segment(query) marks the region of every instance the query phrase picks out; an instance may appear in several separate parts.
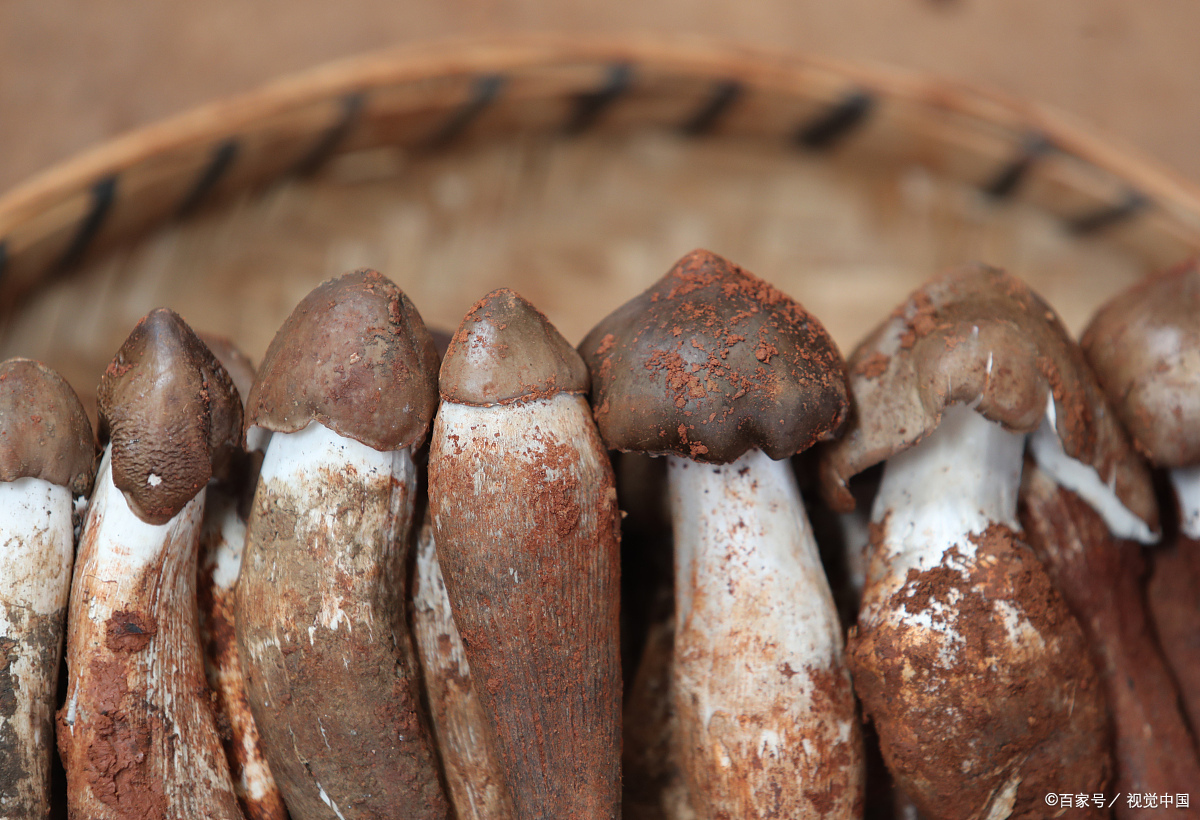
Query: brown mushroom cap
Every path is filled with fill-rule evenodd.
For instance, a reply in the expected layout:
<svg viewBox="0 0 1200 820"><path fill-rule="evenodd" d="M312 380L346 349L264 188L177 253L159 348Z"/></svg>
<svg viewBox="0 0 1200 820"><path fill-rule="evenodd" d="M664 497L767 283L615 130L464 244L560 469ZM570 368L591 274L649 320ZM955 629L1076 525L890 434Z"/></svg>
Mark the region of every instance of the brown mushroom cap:
<svg viewBox="0 0 1200 820"><path fill-rule="evenodd" d="M1093 467L1128 509L1156 529L1157 513L1149 472L1133 450L1079 349L1053 310L1018 279L999 270L975 264L955 270L922 286L856 349L849 360L849 383L856 407L845 436L821 453L822 490L829 505L842 512L855 508L847 483L853 475L914 445L935 430L947 405L967 404L987 418L1016 433L1032 433L1040 424L1053 394L1057 431L1067 455Z"/></svg>
<svg viewBox="0 0 1200 820"><path fill-rule="evenodd" d="M255 369L251 361L228 337L198 331L197 336L208 348L220 363L230 377L240 398L244 409L255 377Z"/></svg>
<svg viewBox="0 0 1200 820"><path fill-rule="evenodd" d="M603 439L614 450L680 454L707 463L730 463L755 446L774 459L786 458L839 431L848 411L844 365L836 346L822 325L796 301L734 264L710 252L699 249L682 258L660 281L597 324L579 347L591 373L593 411Z"/></svg>
<svg viewBox="0 0 1200 820"><path fill-rule="evenodd" d="M500 289L490 293L475 304L465 316L450 343L440 371L439 388L443 400L467 405L488 406L535 400L565 392L587 394L589 383L588 369L577 352L536 308L512 290Z"/></svg>
<svg viewBox="0 0 1200 820"><path fill-rule="evenodd" d="M1193 260L1157 276L1146 279L1111 300L1094 316L1080 343L1099 381L1140 451L1155 464L1166 469L1200 464L1200 264Z"/></svg>
<svg viewBox="0 0 1200 820"><path fill-rule="evenodd" d="M111 461L113 480L138 516L152 525L167 523L204 487L213 473L214 462L238 446L243 410L231 378L207 347L175 312L164 308L153 311L138 323L102 376L98 396L102 431L107 429L112 447Z"/></svg>
<svg viewBox="0 0 1200 820"><path fill-rule="evenodd" d="M431 337L415 307L394 283L374 270L358 270L322 283L303 299L276 334L267 351L247 403L246 428L257 425L276 432L297 432L315 420L340 434L382 451L419 446L426 436L437 405L438 356Z"/></svg>
<svg viewBox="0 0 1200 820"><path fill-rule="evenodd" d="M36 478L68 487L74 495L90 494L96 464L96 444L93 430L77 394L55 371L33 360L14 358L0 364L0 481L8 482L27 477Z"/></svg>

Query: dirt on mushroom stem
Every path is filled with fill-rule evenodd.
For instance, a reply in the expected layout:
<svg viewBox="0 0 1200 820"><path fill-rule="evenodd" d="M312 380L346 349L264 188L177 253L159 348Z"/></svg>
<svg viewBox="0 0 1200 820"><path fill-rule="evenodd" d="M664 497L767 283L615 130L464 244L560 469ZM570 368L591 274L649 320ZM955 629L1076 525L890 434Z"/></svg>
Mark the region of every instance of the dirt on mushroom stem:
<svg viewBox="0 0 1200 820"><path fill-rule="evenodd" d="M416 574L413 593L413 633L420 656L423 677L440 758L458 820L511 820L515 818L493 730L477 694L461 637L455 624L437 556L431 524L426 516L417 539Z"/></svg>
<svg viewBox="0 0 1200 820"><path fill-rule="evenodd" d="M213 696L219 731L240 806L248 820L287 820L287 811L269 768L246 693L235 633L235 589L244 548L246 521L239 508L242 492L222 482L209 482L200 542L197 581L200 638L204 649L205 671Z"/></svg>
<svg viewBox="0 0 1200 820"><path fill-rule="evenodd" d="M1118 540L1093 508L1071 491L1059 486L1035 465L1027 462L1022 482L1021 513L1027 539L1048 570L1053 581L1084 629L1107 692L1114 725L1115 791L1121 794L1180 793L1200 781L1200 762L1178 700L1178 694L1148 616L1142 584L1144 565L1139 544ZM1115 810L1118 818L1149 817L1156 810L1131 808L1124 802Z"/></svg>
<svg viewBox="0 0 1200 820"><path fill-rule="evenodd" d="M780 816L795 817L860 817L863 798L862 744L853 693L842 655L842 632L789 462L773 460L760 451L754 449L729 465L702 465L677 456L669 456L671 505L675 532L677 572L673 697L678 719L678 753L687 778L690 801L700 817Z"/></svg>
<svg viewBox="0 0 1200 820"><path fill-rule="evenodd" d="M583 397L571 392L521 403L478 407L444 401L437 417L430 450L430 511L445 583L481 699L495 731L517 816L525 818L572 817L614 818L620 815L620 789L619 520L611 465Z"/></svg>
<svg viewBox="0 0 1200 820"><path fill-rule="evenodd" d="M302 432L272 435L248 524L247 545L237 592L237 640L251 706L273 774L293 817L331 820L393 816L439 820L449 815L428 728L420 715L417 662L406 622L404 570L409 544L416 470L408 449L380 452L312 421Z"/></svg>
<svg viewBox="0 0 1200 820"><path fill-rule="evenodd" d="M924 815L933 818L1043 816L1045 793L1057 791L1102 792L1110 767L1106 702L1082 632L1034 554L1019 539L1016 510L1024 437L1009 433L965 406L948 407L941 425L927 440L887 461L872 515L870 564L858 625L851 632L848 652L856 690L879 734L882 754L898 783Z"/></svg>
<svg viewBox="0 0 1200 820"><path fill-rule="evenodd" d="M1200 735L1200 643L1197 638L1200 621L1200 596L1195 593L1200 587L1200 542L1181 535L1151 553L1152 566L1146 588L1146 596L1153 619L1154 627L1179 689L1181 700L1194 738Z"/></svg>
<svg viewBox="0 0 1200 820"><path fill-rule="evenodd" d="M902 617L861 619L848 648L855 688L879 731L884 758L897 781L927 818L971 817L1011 787L1011 818L1045 816L1044 796L1050 792L1095 793L1104 791L1108 781L1108 732L1093 729L1107 724L1106 701L1080 628L1049 581L1037 558L1010 528L996 524L971 540L978 549L973 563L950 551L942 564L924 571L910 570L904 584L876 605L894 612L932 613L926 617L961 637L950 645L944 633ZM886 537L886 522L873 528L875 547ZM1012 622L1014 609L1023 623L1015 643ZM1098 809L1086 816L1105 816Z"/></svg>
<svg viewBox="0 0 1200 820"><path fill-rule="evenodd" d="M69 488L38 478L28 477L0 483L0 542L3 546L4 576L0 584L0 815L7 817L42 817L49 813L53 717L74 547L72 524L72 497Z"/></svg>
<svg viewBox="0 0 1200 820"><path fill-rule="evenodd" d="M165 525L147 524L136 515L114 484L106 452L85 526L71 594L67 659L70 676L66 703L58 712L58 745L67 775L71 815L116 820L184 818L241 818L228 769L221 751L198 642L195 601L196 549L204 503L203 489Z"/></svg>

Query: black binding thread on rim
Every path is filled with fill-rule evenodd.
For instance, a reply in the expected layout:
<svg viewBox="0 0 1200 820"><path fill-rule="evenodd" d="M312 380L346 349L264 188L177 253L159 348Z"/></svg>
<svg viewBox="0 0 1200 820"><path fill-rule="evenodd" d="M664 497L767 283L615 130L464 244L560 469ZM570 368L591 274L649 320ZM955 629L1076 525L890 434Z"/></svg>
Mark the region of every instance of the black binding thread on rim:
<svg viewBox="0 0 1200 820"><path fill-rule="evenodd" d="M830 108L796 130L794 140L797 145L812 150L826 150L847 137L858 127L863 125L876 104L874 96L862 89L855 89L847 94Z"/></svg>
<svg viewBox="0 0 1200 820"><path fill-rule="evenodd" d="M744 93L744 86L738 80L723 80L715 84L709 98L681 125L680 130L684 135L694 137L703 135L713 130L721 119Z"/></svg>
<svg viewBox="0 0 1200 820"><path fill-rule="evenodd" d="M1150 199L1138 191L1130 189L1125 194L1121 201L1111 206L1103 206L1091 212L1067 219L1067 227L1070 233L1079 236L1093 235L1117 224L1131 219L1148 209L1151 203Z"/></svg>
<svg viewBox="0 0 1200 820"><path fill-rule="evenodd" d="M436 130L426 142L425 147L431 151L446 147L460 137L470 126L500 95L508 80L503 74L486 74L476 77L472 85L471 96L458 109L453 112L442 126Z"/></svg>
<svg viewBox="0 0 1200 820"><path fill-rule="evenodd" d="M563 129L564 133L570 136L578 135L592 127L600 118L605 110L631 87L633 79L633 67L628 63L618 63L610 66L605 83L594 91L578 94L575 99L575 109L571 117Z"/></svg>
<svg viewBox="0 0 1200 820"><path fill-rule="evenodd" d="M304 158L295 165L293 173L299 176L306 176L315 173L331 156L340 144L348 135L358 120L364 106L366 97L363 91L347 93L342 99L341 113L332 125L323 133Z"/></svg>
<svg viewBox="0 0 1200 820"><path fill-rule="evenodd" d="M211 153L210 161L197 178L191 189L183 199L177 210L177 216L181 218L189 216L197 210L235 161L240 149L239 143L233 138L228 138L218 144Z"/></svg>
<svg viewBox="0 0 1200 820"><path fill-rule="evenodd" d="M74 266L83 256L110 212L115 199L118 180L118 176L114 173L101 178L91 185L91 207L88 213L80 223L75 235L60 258L56 268L61 270Z"/></svg>
<svg viewBox="0 0 1200 820"><path fill-rule="evenodd" d="M1041 159L1056 148L1046 135L1037 132L1029 134L1023 141L1020 152L986 184L982 186L983 191L992 199L1005 199L1015 194L1023 182Z"/></svg>

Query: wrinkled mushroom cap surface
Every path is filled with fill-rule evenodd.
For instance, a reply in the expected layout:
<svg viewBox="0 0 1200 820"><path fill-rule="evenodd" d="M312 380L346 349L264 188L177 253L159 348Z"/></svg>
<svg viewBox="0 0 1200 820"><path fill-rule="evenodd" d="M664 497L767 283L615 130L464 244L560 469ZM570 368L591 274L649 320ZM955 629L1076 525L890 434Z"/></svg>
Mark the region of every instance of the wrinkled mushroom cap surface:
<svg viewBox="0 0 1200 820"><path fill-rule="evenodd" d="M826 447L821 460L822 490L828 503L841 512L855 508L846 482L855 474L916 444L935 430L947 405L966 404L1013 433L1030 433L1039 426L1053 395L1056 429L1066 454L1094 468L1129 510L1156 529L1157 511L1149 473L1133 449L1076 344L1054 311L1020 280L997 269L975 264L955 270L922 286L855 350L848 363L854 410L844 438Z"/></svg>
<svg viewBox="0 0 1200 820"><path fill-rule="evenodd" d="M320 284L302 300L275 335L264 358L247 403L246 427L259 426L277 432L297 432L315 420L341 435L383 451L419 446L426 436L437 405L438 356L431 337L413 304L392 281L372 270L358 270Z"/></svg>
<svg viewBox="0 0 1200 820"><path fill-rule="evenodd" d="M1113 406L1141 452L1155 464L1166 469L1200 464L1200 265L1194 259L1163 274L1143 280L1102 307L1083 335L1081 346Z"/></svg>
<svg viewBox="0 0 1200 820"><path fill-rule="evenodd" d="M537 309L511 289L500 289L490 293L474 305L464 318L449 344L440 372L439 389L444 400L466 405L487 406L535 400L565 392L586 394L589 386L587 367L578 353Z"/></svg>
<svg viewBox="0 0 1200 820"><path fill-rule="evenodd" d="M151 524L164 524L177 514L212 478L214 462L238 447L242 420L242 405L231 378L212 353L178 315L165 308L148 313L136 326L102 376L98 396L102 431L106 429L112 446L111 461L113 480L138 516Z"/></svg>
<svg viewBox="0 0 1200 820"><path fill-rule="evenodd" d="M75 496L90 494L96 464L96 444L93 430L77 394L55 371L33 360L14 358L0 364L0 481L7 482L29 477L68 487Z"/></svg>
<svg viewBox="0 0 1200 820"><path fill-rule="evenodd" d="M843 360L827 331L799 303L734 264L710 252L699 249L682 258L660 281L597 324L579 347L591 373L593 413L609 449L678 454L706 463L729 463L756 446L776 460L790 456L839 431L848 410Z"/></svg>

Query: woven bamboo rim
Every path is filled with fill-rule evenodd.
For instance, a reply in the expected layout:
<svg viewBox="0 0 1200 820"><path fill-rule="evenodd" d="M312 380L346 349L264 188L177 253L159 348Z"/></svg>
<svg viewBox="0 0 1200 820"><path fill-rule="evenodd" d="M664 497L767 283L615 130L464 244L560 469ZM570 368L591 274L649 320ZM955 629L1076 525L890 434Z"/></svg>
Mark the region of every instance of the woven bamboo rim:
<svg viewBox="0 0 1200 820"><path fill-rule="evenodd" d="M540 145L615 145L635 134L655 133L675 145L719 145L742 154L827 160L850 174L917 166L979 196L989 221L1024 208L1046 215L1069 241L1121 256L1124 272L1102 285L1174 263L1200 250L1200 191L1124 149L1114 148L1062 116L1028 104L922 76L766 53L703 42L629 38L612 41L529 37L418 46L336 63L126 135L41 174L0 198L0 336L3 353L37 354L19 339L29 328L18 320L39 295L125 249L280 184L320 188L326 168L384 147L405 152L414 166L447 160L508 139L541 139Z"/></svg>

